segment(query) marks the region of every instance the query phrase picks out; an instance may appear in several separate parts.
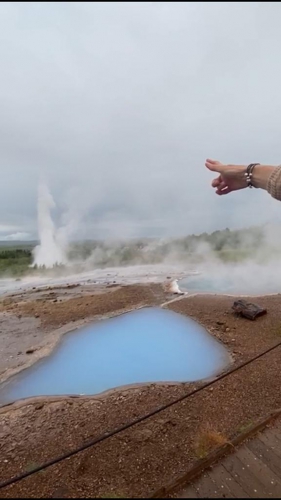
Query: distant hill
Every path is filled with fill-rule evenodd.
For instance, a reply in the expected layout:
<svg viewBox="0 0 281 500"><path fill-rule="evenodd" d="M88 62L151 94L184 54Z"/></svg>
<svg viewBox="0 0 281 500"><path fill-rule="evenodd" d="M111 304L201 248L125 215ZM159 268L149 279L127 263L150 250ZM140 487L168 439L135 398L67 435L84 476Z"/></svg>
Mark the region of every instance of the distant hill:
<svg viewBox="0 0 281 500"><path fill-rule="evenodd" d="M40 242L36 241L17 241L19 240L12 241L0 240L0 249L1 247L10 248L25 248L23 249L30 248L34 248Z"/></svg>

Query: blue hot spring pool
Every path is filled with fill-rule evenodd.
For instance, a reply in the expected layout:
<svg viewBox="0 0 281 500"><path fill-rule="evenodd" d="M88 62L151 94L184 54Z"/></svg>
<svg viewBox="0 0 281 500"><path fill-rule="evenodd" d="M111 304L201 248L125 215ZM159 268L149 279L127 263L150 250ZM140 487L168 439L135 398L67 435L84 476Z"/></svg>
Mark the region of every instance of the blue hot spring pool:
<svg viewBox="0 0 281 500"><path fill-rule="evenodd" d="M263 295L280 293L281 290L278 272L278 267L255 265L248 267L246 265L243 267L235 267L223 270L218 269L213 270L211 269L201 274L186 277L180 280L178 284L181 291L192 293L205 293L237 295Z"/></svg>
<svg viewBox="0 0 281 500"><path fill-rule="evenodd" d="M89 325L64 335L60 343L50 355L1 384L0 389L0 404L4 404L18 399L42 395L77 395L82 394L93 395L114 388L130 384L156 382L185 382L202 380L217 375L230 363L230 357L224 346L217 341L201 326L192 319L165 309L148 307Z"/></svg>
<svg viewBox="0 0 281 500"><path fill-rule="evenodd" d="M180 280L179 284L180 290L189 292L194 293L215 293L228 294L237 293L237 289L233 282L230 278L217 276L215 277L205 277L201 275L196 276L191 276Z"/></svg>

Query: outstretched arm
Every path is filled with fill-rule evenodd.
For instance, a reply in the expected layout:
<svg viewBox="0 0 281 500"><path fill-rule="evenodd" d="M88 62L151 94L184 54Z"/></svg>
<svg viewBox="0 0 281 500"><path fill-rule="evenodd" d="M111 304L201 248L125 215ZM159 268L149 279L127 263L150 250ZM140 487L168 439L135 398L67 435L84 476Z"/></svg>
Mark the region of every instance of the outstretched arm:
<svg viewBox="0 0 281 500"><path fill-rule="evenodd" d="M212 181L212 186L215 188L218 195L224 195L236 190L244 189L248 186L245 174L247 167L246 165L227 165L215 160L207 159L205 163L206 167L211 171L220 174ZM268 191L271 196L281 201L281 166L277 167L268 165L256 165L253 170L251 179L252 185L256 188L260 188Z"/></svg>

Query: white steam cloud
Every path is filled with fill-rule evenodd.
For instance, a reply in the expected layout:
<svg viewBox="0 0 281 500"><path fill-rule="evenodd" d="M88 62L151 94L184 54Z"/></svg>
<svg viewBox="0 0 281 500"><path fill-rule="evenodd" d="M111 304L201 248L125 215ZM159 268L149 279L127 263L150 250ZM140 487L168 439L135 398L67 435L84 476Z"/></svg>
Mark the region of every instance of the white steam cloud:
<svg viewBox="0 0 281 500"><path fill-rule="evenodd" d="M267 224L262 227L245 229L234 231L216 231L210 234L193 235L178 239L169 238L163 239L125 239L123 219L116 220L115 234L119 234L119 240L110 237L106 240L92 241L89 233L89 240L77 242L72 241L72 237L77 235L89 208L89 203L85 201L82 209L71 203L73 196L66 202L60 220L61 224L55 224L52 211L55 207L55 202L46 184L41 182L38 189L38 231L40 243L34 250L33 266L51 269L58 265L62 265L61 269L55 269L55 277L76 275L76 279L83 274L90 276L94 271L98 277L100 272L106 281L115 283L130 276L136 279L147 280L159 274L163 279L169 276L174 278L167 285L171 293L179 294L183 290L181 282L177 281L176 277L189 276L186 281L184 291L191 291L196 284L190 273L195 270L200 274L196 279L200 290L208 292L251 295L273 293L281 293L281 224Z"/></svg>

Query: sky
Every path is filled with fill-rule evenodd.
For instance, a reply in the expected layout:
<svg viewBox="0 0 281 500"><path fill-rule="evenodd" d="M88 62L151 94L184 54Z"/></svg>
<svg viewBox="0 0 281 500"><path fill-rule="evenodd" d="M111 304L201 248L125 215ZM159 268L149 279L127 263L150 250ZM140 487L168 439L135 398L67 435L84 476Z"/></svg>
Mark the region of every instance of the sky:
<svg viewBox="0 0 281 500"><path fill-rule="evenodd" d="M66 227L70 238L105 238L147 236L166 237L260 224L280 218L281 206L265 192L248 189L222 197L216 196L211 187L212 174L205 169L204 162L209 157L228 163L246 164L256 162L277 165L281 162L281 56L280 3L266 2L187 2L116 2L112 3L44 2L0 3L0 159L1 171L0 194L0 239L32 239L37 237L37 187L41 178L45 179L56 203L54 218L57 225Z"/></svg>

